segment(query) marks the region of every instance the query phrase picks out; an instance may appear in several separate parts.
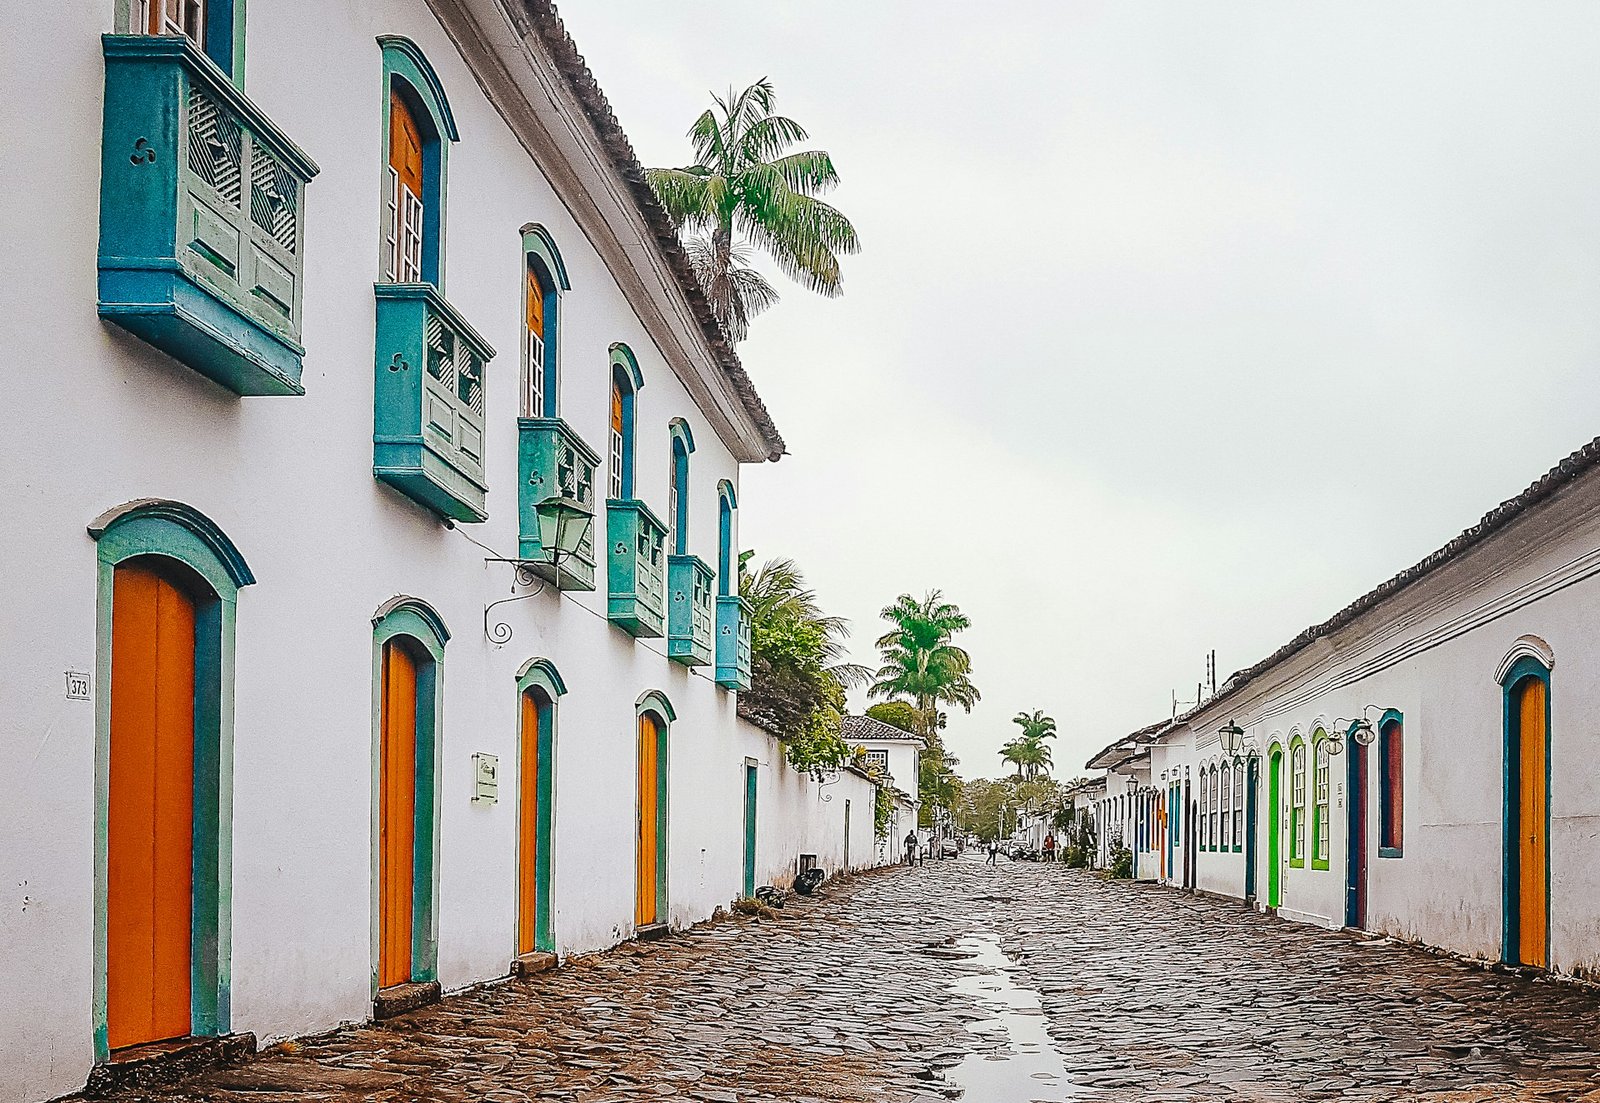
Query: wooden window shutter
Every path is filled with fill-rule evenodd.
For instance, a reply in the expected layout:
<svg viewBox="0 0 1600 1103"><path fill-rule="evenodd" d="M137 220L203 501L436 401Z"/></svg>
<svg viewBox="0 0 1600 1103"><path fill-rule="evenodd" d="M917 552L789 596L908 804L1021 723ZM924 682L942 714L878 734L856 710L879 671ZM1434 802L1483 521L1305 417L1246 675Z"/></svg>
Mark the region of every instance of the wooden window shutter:
<svg viewBox="0 0 1600 1103"><path fill-rule="evenodd" d="M391 91L390 146L389 161L399 180L420 200L423 195L422 141L419 128L414 117L397 91Z"/></svg>

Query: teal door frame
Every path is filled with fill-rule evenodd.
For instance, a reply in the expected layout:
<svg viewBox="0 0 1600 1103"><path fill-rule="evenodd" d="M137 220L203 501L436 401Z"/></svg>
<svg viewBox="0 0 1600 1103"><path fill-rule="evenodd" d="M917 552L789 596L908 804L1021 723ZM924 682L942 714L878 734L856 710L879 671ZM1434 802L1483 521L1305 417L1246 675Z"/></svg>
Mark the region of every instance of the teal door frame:
<svg viewBox="0 0 1600 1103"><path fill-rule="evenodd" d="M753 897L755 889L756 864L757 816L757 765L747 761L744 768L744 845L742 895L747 898Z"/></svg>

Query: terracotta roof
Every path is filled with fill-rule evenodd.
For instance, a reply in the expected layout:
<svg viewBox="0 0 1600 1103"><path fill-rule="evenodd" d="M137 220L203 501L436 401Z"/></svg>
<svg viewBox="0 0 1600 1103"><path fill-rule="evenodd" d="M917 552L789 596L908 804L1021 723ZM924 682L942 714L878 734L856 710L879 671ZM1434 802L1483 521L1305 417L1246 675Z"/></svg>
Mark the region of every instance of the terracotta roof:
<svg viewBox="0 0 1600 1103"><path fill-rule="evenodd" d="M1153 742L1164 730L1176 721L1170 720L1162 720L1115 740L1090 758L1084 766L1088 769L1098 769L1109 768L1132 756L1132 744ZM1101 761L1119 749L1130 752L1125 758L1115 761Z"/></svg>
<svg viewBox="0 0 1600 1103"><path fill-rule="evenodd" d="M848 715L843 718L842 733L846 740L901 741L923 744L922 737L864 715Z"/></svg>
<svg viewBox="0 0 1600 1103"><path fill-rule="evenodd" d="M1174 727L1239 692L1252 681L1318 641L1328 637L1504 529L1600 466L1600 438L1596 438L1558 463L1525 490L1486 513L1480 521L1419 562L1390 578L1328 619L1310 627L1258 663L1231 674L1214 696L1200 703L1168 722ZM1164 725L1156 725L1133 735L1138 736ZM1155 732L1151 740L1164 733Z"/></svg>
<svg viewBox="0 0 1600 1103"><path fill-rule="evenodd" d="M539 38L585 112L615 170L626 183L667 264L684 293L716 361L733 386L744 407L761 432L771 461L786 453L784 441L702 291L674 226L645 179L645 172L595 78L564 27L551 0L521 0Z"/></svg>

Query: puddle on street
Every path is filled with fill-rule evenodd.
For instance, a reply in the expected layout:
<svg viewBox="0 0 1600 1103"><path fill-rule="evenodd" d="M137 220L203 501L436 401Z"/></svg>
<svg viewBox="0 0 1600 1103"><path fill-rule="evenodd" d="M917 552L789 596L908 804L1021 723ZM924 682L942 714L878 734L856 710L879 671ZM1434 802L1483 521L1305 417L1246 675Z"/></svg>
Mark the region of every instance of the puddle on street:
<svg viewBox="0 0 1600 1103"><path fill-rule="evenodd" d="M1047 1033L1045 1016L1037 991L1017 981L1018 971L994 938L973 935L956 944L982 973L961 977L950 986L955 992L972 997L991 1016L969 1023L967 1029L980 1038L984 1051L970 1054L944 1072L949 1083L961 1093L955 1097L978 1103L1046 1103L1090 1097L1096 1093L1071 1082L1066 1074L1064 1063Z"/></svg>

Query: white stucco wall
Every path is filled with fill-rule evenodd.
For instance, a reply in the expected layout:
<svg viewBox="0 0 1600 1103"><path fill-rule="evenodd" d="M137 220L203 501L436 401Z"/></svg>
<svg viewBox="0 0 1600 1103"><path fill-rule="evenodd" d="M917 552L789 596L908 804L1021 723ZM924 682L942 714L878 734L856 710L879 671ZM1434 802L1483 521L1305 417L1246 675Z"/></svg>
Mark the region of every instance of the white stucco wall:
<svg viewBox="0 0 1600 1103"><path fill-rule="evenodd" d="M1600 477L1591 472L1487 541L1355 620L1330 639L1293 656L1162 736L1153 753L1154 769L1184 772L1197 786L1201 769L1219 760L1218 728L1237 721L1264 754L1284 747L1281 914L1290 919L1337 927L1345 923L1349 792L1346 785L1348 751L1330 759L1329 868L1314 869L1310 823L1315 761L1308 742L1313 731L1394 708L1404 716L1404 850L1399 857L1378 853L1378 747L1368 748L1368 802L1364 809L1369 851L1367 928L1479 957L1502 957L1505 704L1499 673L1522 639L1533 637L1554 656L1550 696L1550 966L1557 971L1589 974L1600 964L1600 927L1592 903L1600 897L1600 848L1593 825L1600 820L1600 769L1593 754L1593 733L1600 706L1600 646L1593 629L1600 616ZM1303 868L1288 863L1287 825L1290 773L1287 749L1296 733L1307 739L1307 860ZM1197 888L1238 897L1244 893L1245 854L1201 851L1197 856ZM1260 764L1256 898L1267 900L1268 762ZM1108 771L1108 794L1115 794L1120 776ZM1168 881L1181 882L1181 855Z"/></svg>
<svg viewBox="0 0 1600 1103"><path fill-rule="evenodd" d="M549 657L565 677L555 748L554 931L560 953L605 948L633 932L635 701L654 689L677 710L669 734L668 919L689 924L737 896L742 851L742 760L752 752L764 763L763 856L773 875L802 846L836 869L843 857L843 800L852 801L852 861L871 855L871 784L844 775L822 800L734 721L734 695L663 657L663 641L636 641L607 623L603 553L597 593L544 593L494 610L515 632L504 647L484 638L485 605L510 595L511 571L473 541L509 558L517 550L515 413L522 311L522 224L542 222L560 245L573 287L561 300L561 414L604 456L611 343L630 344L646 377L637 405L637 494L666 514L670 418L692 427L689 551L717 564L717 482L739 482L734 456L665 362L608 269L421 1L249 4L246 93L321 166L305 204L304 398L238 398L95 317L103 33L112 30L112 0L75 0L39 9L0 45L6 102L31 104L32 124L13 133L0 181L17 202L0 205L0 231L22 277L6 281L0 323L14 365L32 365L7 400L15 431L0 442L8 523L0 527L0 670L0 976L0 1102L47 1098L80 1087L92 1062L91 997L94 981L95 704L64 699L63 672L96 670L96 549L84 526L108 508L139 498L175 498L210 516L241 550L259 580L239 593L234 714L231 1028L272 1040L368 1017L373 983L373 612L390 597L410 594L436 607L452 634L444 660L437 973L446 989L504 974L514 948L518 670L531 656ZM379 33L411 36L439 71L462 138L450 151L445 295L498 351L485 376L490 522L453 531L372 477L373 286L378 270L383 93ZM506 781L497 805L472 804L472 753L497 754Z"/></svg>

